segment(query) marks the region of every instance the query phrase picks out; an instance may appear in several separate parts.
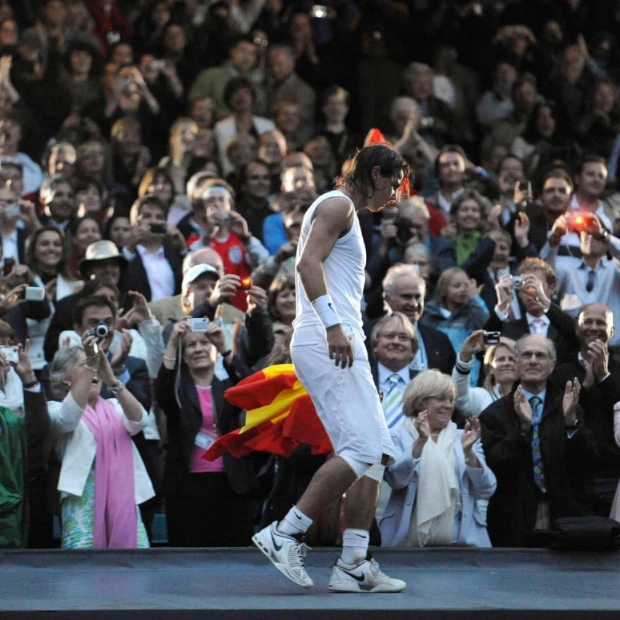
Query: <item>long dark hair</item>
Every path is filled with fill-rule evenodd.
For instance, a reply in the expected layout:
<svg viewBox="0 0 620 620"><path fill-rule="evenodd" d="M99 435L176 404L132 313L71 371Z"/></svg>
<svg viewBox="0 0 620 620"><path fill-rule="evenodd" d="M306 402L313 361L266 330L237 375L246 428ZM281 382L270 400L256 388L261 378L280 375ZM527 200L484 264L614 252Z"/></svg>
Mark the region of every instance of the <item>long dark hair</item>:
<svg viewBox="0 0 620 620"><path fill-rule="evenodd" d="M62 250L62 256L57 267L57 274L66 276L66 253L65 236L62 230L54 226L44 226L33 232L26 254L26 263L34 275L40 275L40 272L36 257L36 247L39 237L46 232L51 232L55 233L60 237Z"/></svg>
<svg viewBox="0 0 620 620"><path fill-rule="evenodd" d="M399 154L393 148L386 144L375 144L365 147L357 152L348 171L336 180L335 184L336 188L345 186L349 189L360 191L366 199L374 195L375 189L372 177L372 170L375 166L379 167L382 176L392 177L402 170L406 179L409 167Z"/></svg>

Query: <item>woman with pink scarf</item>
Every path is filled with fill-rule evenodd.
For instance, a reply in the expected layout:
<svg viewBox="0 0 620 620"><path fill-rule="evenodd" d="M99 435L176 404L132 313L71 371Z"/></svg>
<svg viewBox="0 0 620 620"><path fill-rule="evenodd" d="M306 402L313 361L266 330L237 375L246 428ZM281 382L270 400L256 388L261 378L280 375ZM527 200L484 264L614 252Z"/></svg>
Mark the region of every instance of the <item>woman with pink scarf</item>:
<svg viewBox="0 0 620 620"><path fill-rule="evenodd" d="M95 338L85 333L82 342L83 347L62 348L55 356L50 368L50 387L54 400L49 402L48 406L55 449L62 464L58 486L61 496L62 548L143 548L149 546L147 535L137 506L155 495L154 490L142 460L131 438L145 428L147 418L143 407L115 376L103 351L97 349ZM100 394L103 382L115 397L105 401Z"/></svg>

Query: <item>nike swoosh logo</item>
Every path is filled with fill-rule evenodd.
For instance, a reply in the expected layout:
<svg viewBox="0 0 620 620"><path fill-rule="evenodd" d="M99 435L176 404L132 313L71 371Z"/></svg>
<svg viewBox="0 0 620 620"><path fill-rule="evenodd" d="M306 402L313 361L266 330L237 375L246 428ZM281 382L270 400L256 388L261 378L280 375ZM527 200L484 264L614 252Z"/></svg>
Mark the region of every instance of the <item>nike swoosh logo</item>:
<svg viewBox="0 0 620 620"><path fill-rule="evenodd" d="M328 307L333 311L335 312L335 310L332 304L333 303L328 303Z"/></svg>
<svg viewBox="0 0 620 620"><path fill-rule="evenodd" d="M365 539L366 537L367 536L363 535L356 534L356 536L361 537L359 538Z"/></svg>
<svg viewBox="0 0 620 620"><path fill-rule="evenodd" d="M346 571L345 571L348 575L352 577L359 582L362 583L366 580L365 579L364 575L359 576L352 572Z"/></svg>
<svg viewBox="0 0 620 620"><path fill-rule="evenodd" d="M302 520L302 517L295 513L294 512L295 516L299 519L297 520Z"/></svg>
<svg viewBox="0 0 620 620"><path fill-rule="evenodd" d="M283 545L283 544L278 545L273 533L272 531L271 534L272 542L276 551L280 551L282 549Z"/></svg>

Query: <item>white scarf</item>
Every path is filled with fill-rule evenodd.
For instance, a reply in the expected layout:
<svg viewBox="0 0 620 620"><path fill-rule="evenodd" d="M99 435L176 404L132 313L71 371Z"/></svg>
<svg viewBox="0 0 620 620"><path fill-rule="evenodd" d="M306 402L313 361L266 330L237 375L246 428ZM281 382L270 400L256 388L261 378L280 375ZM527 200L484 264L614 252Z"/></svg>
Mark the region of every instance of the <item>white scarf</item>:
<svg viewBox="0 0 620 620"><path fill-rule="evenodd" d="M2 391L2 382L0 382L0 405L8 408L15 412L17 412L24 407L23 388L21 380L13 368L12 367L8 370L5 382L4 389Z"/></svg>
<svg viewBox="0 0 620 620"><path fill-rule="evenodd" d="M446 546L452 544L455 516L460 509L460 496L458 480L455 472L454 449L457 427L454 422L450 422L439 434L436 442L430 439L425 444L420 459L416 503L412 518L407 542L408 546ZM419 435L412 417L405 417L403 424L416 441Z"/></svg>

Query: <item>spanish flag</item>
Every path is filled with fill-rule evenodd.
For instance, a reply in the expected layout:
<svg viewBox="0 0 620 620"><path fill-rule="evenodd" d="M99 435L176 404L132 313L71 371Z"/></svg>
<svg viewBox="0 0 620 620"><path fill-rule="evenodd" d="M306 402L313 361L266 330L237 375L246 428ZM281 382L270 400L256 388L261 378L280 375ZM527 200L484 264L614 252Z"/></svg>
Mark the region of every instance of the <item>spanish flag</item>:
<svg viewBox="0 0 620 620"><path fill-rule="evenodd" d="M246 410L246 422L243 427L220 437L209 449L202 458L212 461L226 453L238 458L254 451L262 451L288 457L300 443L310 444L312 454L323 454L333 451L331 443L317 414L311 399L297 378L292 364L283 364L269 367L246 378L225 392L225 398L232 404Z"/></svg>

